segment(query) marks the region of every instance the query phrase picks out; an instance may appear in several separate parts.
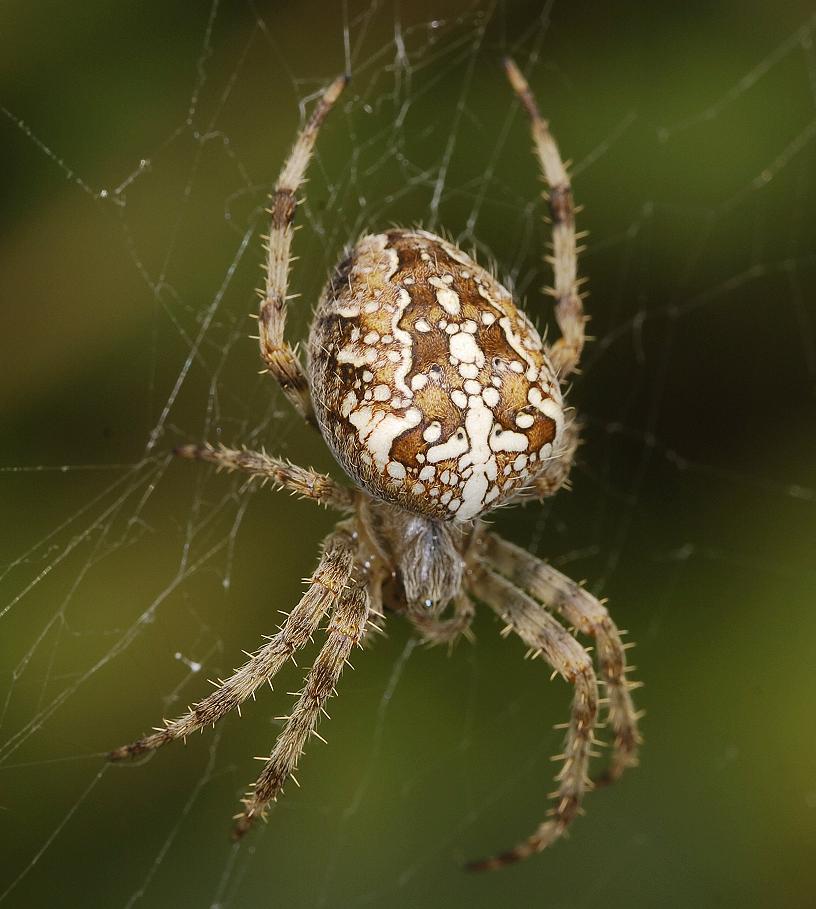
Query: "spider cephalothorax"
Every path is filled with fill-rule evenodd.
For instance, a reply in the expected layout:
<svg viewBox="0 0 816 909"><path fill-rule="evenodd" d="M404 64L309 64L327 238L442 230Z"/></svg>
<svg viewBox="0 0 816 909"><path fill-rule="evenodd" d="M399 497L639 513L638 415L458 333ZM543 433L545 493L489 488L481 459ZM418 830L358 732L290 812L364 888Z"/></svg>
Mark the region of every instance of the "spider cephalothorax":
<svg viewBox="0 0 816 909"><path fill-rule="evenodd" d="M603 778L609 782L636 763L639 737L621 636L602 603L553 567L493 533L480 516L504 503L552 495L566 482L578 442L577 422L565 420L561 384L576 368L583 348L585 320L576 271L576 236L570 181L553 139L517 66L506 60L509 80L530 116L536 154L550 189L549 204L552 221L555 312L561 336L548 347L504 287L452 243L425 231L396 229L363 237L337 267L316 310L310 335L308 373L285 337L287 286L296 199L320 125L346 85L345 76L333 81L299 135L272 196L265 290L258 315L260 352L265 365L303 417L318 427L354 487L263 453L208 446L183 446L176 453L263 478L346 514L328 539L305 594L274 635L212 693L165 727L111 753L114 761L149 752L217 721L271 679L295 651L307 645L329 611L325 643L258 779L244 800L234 833L241 837L280 794L337 683L352 648L360 643L369 624L384 621L383 609L403 614L427 643L449 643L469 631L477 600L483 603L574 688L554 803L547 819L514 849L469 867L492 870L546 848L566 831L590 786L588 771L600 703L592 657L565 626L594 638L597 665L606 689L605 713L613 739L610 765Z"/></svg>
<svg viewBox="0 0 816 909"><path fill-rule="evenodd" d="M564 421L560 385L535 328L513 302L511 294L481 267L451 243L424 231L399 229L362 238L333 276L315 313L310 336L310 372L316 416L326 440L347 472L372 494L401 507L439 520L467 521L508 499L540 471L540 465L553 457L563 441Z"/></svg>
<svg viewBox="0 0 816 909"><path fill-rule="evenodd" d="M372 551L372 562L382 564L393 577L389 592L383 598L389 608L396 611L406 610L412 620L423 622L429 616L436 616L452 601L462 588L467 568L467 561L474 545L475 525L441 521L406 511L371 497L359 504L358 517L363 549L367 545Z"/></svg>

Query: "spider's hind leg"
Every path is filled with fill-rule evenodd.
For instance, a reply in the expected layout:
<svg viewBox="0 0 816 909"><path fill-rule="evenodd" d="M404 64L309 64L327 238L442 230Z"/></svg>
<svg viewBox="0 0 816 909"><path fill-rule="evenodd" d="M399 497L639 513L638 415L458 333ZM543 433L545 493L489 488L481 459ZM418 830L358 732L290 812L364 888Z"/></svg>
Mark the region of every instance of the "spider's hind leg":
<svg viewBox="0 0 816 909"><path fill-rule="evenodd" d="M347 76L340 76L331 83L321 97L311 117L299 133L290 154L281 171L270 204L271 223L266 248L266 279L258 315L260 355L267 371L277 380L283 391L301 415L309 422L315 422L307 376L296 350L285 340L290 254L294 230L293 225L297 204L296 194L304 179L320 127L348 81Z"/></svg>
<svg viewBox="0 0 816 909"><path fill-rule="evenodd" d="M543 175L549 187L549 206L552 225L552 256L548 258L554 272L554 287L547 291L555 300L555 316L562 335L549 350L549 354L561 381L577 369L586 338L585 333L586 321L577 270L578 252L574 204L570 179L546 120L542 117L532 92L522 73L512 60L505 59L505 68L511 85L528 113L535 152Z"/></svg>

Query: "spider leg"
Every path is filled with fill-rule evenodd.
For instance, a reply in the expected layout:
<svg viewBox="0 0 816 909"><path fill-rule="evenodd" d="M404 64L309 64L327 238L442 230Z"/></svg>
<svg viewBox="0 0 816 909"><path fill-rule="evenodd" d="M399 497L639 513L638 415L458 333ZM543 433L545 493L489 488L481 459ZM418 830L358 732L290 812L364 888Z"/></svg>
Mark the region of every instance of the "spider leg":
<svg viewBox="0 0 816 909"><path fill-rule="evenodd" d="M361 644L362 649L368 649L373 646L378 637L386 635L386 619L382 588L382 577L377 573L370 570L370 563L366 568L367 591L369 598L369 610L367 630ZM365 562L364 557L359 560Z"/></svg>
<svg viewBox="0 0 816 909"><path fill-rule="evenodd" d="M353 490L336 482L328 475L297 466L287 461L254 451L229 449L223 446L204 445L187 445L177 448L174 453L179 457L206 461L228 470L240 470L254 477L271 481L275 487L287 489L300 496L311 499L320 504L343 511L353 511L357 495Z"/></svg>
<svg viewBox="0 0 816 909"><path fill-rule="evenodd" d="M638 717L630 692L636 685L628 680L625 650L620 633L603 604L585 589L555 569L524 550L492 534L485 537L486 549L483 554L489 564L515 585L560 614L568 624L595 639L599 669L606 687L608 720L613 734L613 748L609 768L597 782L609 783L617 780L627 768L638 764L638 748L641 738L638 728Z"/></svg>
<svg viewBox="0 0 816 909"><path fill-rule="evenodd" d="M339 76L328 86L307 123L298 135L291 152L280 173L270 204L271 225L267 243L266 282L259 311L259 335L260 353L267 370L277 380L283 391L301 415L310 422L315 423L307 377L297 353L285 339L285 329L287 310L287 294L291 245L294 231L293 224L297 204L296 193L303 181L320 127L348 81L347 76Z"/></svg>
<svg viewBox="0 0 816 909"><path fill-rule="evenodd" d="M258 817L264 817L269 803L277 799L286 781L295 769L310 734L318 735L315 727L326 702L333 693L352 650L362 640L369 612L369 598L364 587L352 587L342 595L336 605L327 630L327 638L306 679L305 684L293 709L275 743L273 750L256 782L243 800L244 809L237 817L232 838L239 839L247 832Z"/></svg>
<svg viewBox="0 0 816 909"><path fill-rule="evenodd" d="M109 753L109 761L120 761L152 751L173 740L183 739L206 726L215 723L234 708L239 707L263 682L269 682L294 652L308 643L326 612L342 595L353 568L355 552L350 536L342 532L335 532L327 538L323 554L306 592L276 634L227 679L219 683L215 691L196 704L184 715L172 721L165 721L165 727L130 744L122 746Z"/></svg>
<svg viewBox="0 0 816 909"><path fill-rule="evenodd" d="M563 835L571 822L580 811L583 794L593 786L587 776L598 706L597 684L590 657L585 650L557 621L529 596L487 566L478 574L473 589L475 594L498 613L507 624L504 634L513 631L538 655L542 655L554 670L574 686L570 720L568 724L563 753L563 765L556 779L559 785L553 795L555 803L548 816L529 837L510 850L495 856L469 863L468 870L494 870L527 857L548 847Z"/></svg>
<svg viewBox="0 0 816 909"><path fill-rule="evenodd" d="M514 61L506 57L504 64L511 86L519 97L530 118L534 149L549 190L549 206L552 225L552 256L547 258L554 271L554 287L547 292L556 299L555 314L562 336L550 347L548 353L559 376L562 380L577 368L585 341L585 325L587 318L584 314L582 297L578 290L580 282L577 276L577 257L579 252L575 227L575 209L569 176L550 131L548 121L542 118L533 94L526 80Z"/></svg>

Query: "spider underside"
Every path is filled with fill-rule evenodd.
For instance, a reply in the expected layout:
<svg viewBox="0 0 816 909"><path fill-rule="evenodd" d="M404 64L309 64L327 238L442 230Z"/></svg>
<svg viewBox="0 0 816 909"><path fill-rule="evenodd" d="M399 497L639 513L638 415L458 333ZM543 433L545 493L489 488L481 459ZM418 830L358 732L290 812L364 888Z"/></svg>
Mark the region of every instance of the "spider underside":
<svg viewBox="0 0 816 909"><path fill-rule="evenodd" d="M555 494L567 481L579 440L577 422L566 419L561 386L579 364L586 320L577 275L577 238L570 180L555 143L520 70L507 59L507 77L530 117L534 149L549 190L555 311L561 337L548 347L502 285L451 243L424 231L396 229L362 238L338 266L316 310L310 334L308 369L285 338L288 278L296 199L321 125L348 81L340 76L329 86L298 136L271 198L265 284L258 317L260 352L265 367L304 419L317 427L354 486L262 453L209 446L183 446L176 454L265 479L344 514L326 541L306 592L278 630L233 675L181 717L109 755L112 761L138 756L213 724L267 683L295 652L306 645L329 614L325 641L269 757L236 818L234 837L240 838L277 798L294 769L353 648L387 611L403 614L428 644L450 643L469 632L477 600L493 609L505 625L573 687L572 703L552 806L538 829L511 850L468 865L473 869L495 869L545 849L565 832L591 786L588 770L601 706L613 740L609 765L601 780L611 782L636 763L640 739L620 633L600 601L556 569L493 533L481 518L497 506ZM566 628L594 638L599 681L589 653ZM598 682L605 686L605 701L598 700Z"/></svg>

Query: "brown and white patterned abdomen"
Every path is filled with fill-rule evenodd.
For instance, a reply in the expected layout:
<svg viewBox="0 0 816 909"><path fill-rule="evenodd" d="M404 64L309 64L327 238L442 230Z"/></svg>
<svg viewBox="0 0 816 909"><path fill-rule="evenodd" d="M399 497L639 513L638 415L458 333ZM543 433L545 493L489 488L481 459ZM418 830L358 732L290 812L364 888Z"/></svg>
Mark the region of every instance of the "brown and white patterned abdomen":
<svg viewBox="0 0 816 909"><path fill-rule="evenodd" d="M364 237L337 268L314 315L309 344L313 404L324 436L342 467L373 495L409 510L435 519L467 521L505 501L539 472L541 463L558 452L565 423L560 387L535 328L516 307L509 292L486 271L451 243L425 231L395 230Z"/></svg>

